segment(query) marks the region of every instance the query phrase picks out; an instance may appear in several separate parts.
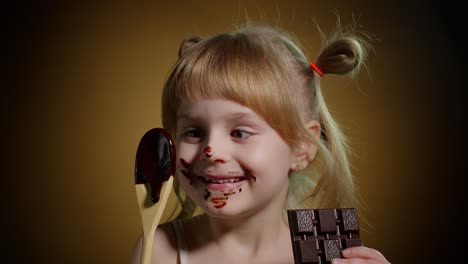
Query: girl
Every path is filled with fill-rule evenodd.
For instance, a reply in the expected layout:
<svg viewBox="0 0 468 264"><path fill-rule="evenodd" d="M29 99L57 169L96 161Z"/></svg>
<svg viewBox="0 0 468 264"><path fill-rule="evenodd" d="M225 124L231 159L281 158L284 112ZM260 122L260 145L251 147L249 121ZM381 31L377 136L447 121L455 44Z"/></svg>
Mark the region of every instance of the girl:
<svg viewBox="0 0 468 264"><path fill-rule="evenodd" d="M159 226L155 234L152 263L191 263L294 263L289 230L285 210L289 208L318 208L351 207L355 205L353 181L348 162L344 137L327 109L320 88L320 79L323 74L354 74L362 66L366 56L366 43L350 30L342 29L330 39L315 64L308 61L295 40L285 32L270 26L248 24L236 31L220 34L207 38L187 37L179 48L179 59L165 85L162 100L163 125L175 138L177 163L175 188L183 208L181 214L172 222ZM377 251L366 247L357 247L342 251L344 259L335 259L332 263L388 263L384 256ZM133 263L139 263L141 238L134 251Z"/></svg>

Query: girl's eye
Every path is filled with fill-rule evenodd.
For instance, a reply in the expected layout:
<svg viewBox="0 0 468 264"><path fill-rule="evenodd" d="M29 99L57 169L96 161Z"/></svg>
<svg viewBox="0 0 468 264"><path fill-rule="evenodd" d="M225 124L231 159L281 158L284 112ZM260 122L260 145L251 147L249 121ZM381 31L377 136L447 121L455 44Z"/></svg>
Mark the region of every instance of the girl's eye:
<svg viewBox="0 0 468 264"><path fill-rule="evenodd" d="M187 137L197 138L201 138L203 135L202 131L198 129L191 129L189 130L188 130L183 134Z"/></svg>
<svg viewBox="0 0 468 264"><path fill-rule="evenodd" d="M231 136L235 138L238 138L243 139L251 136L251 133L241 130L234 130L231 132Z"/></svg>
<svg viewBox="0 0 468 264"><path fill-rule="evenodd" d="M188 129L183 133L183 137L187 143L199 143L202 137L204 137L204 134L202 130L198 129Z"/></svg>

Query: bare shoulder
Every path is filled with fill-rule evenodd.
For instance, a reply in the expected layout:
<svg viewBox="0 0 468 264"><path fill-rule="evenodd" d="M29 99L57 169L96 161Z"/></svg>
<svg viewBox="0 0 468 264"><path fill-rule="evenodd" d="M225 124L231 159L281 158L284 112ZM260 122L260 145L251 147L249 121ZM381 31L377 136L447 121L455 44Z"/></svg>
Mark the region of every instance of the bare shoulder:
<svg viewBox="0 0 468 264"><path fill-rule="evenodd" d="M171 223L165 223L159 226L158 226L155 232L154 237L151 262L153 264L167 263L168 264L176 264L178 259L177 241L176 240L174 231ZM136 242L134 249L133 248L131 263L134 264L140 264L140 257L142 248L143 240L143 236L141 235Z"/></svg>

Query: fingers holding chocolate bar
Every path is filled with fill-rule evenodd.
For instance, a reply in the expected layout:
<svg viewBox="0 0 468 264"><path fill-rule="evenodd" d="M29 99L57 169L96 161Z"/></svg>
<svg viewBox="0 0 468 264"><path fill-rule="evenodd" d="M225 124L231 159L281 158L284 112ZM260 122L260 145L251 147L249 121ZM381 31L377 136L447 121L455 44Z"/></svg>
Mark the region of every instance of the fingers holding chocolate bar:
<svg viewBox="0 0 468 264"><path fill-rule="evenodd" d="M385 258L383 254L376 250L368 247L361 246L357 247L348 248L342 251L342 256L343 254L344 259L336 259L332 261L333 264L358 263L363 263L363 261L368 261L368 263L382 263L389 264L390 262Z"/></svg>

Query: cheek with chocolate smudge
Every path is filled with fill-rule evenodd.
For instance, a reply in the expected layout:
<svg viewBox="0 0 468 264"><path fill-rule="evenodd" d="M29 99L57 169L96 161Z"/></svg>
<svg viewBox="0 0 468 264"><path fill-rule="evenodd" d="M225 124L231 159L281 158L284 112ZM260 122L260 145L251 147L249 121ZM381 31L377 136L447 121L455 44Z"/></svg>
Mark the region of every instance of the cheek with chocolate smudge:
<svg viewBox="0 0 468 264"><path fill-rule="evenodd" d="M255 175L254 175L252 170L247 168L244 168L245 172L246 170L247 175L251 177L252 178L254 182L256 182L256 178L257 179Z"/></svg>
<svg viewBox="0 0 468 264"><path fill-rule="evenodd" d="M193 180L195 176L191 171L191 167L190 163L186 161L182 158L180 158L180 163L181 163L183 168L178 167L180 168L179 169L184 176L188 179L189 179L189 182L192 186Z"/></svg>
<svg viewBox="0 0 468 264"><path fill-rule="evenodd" d="M180 158L180 161L183 167L187 169L191 168L190 167L190 163L189 163L182 158Z"/></svg>

